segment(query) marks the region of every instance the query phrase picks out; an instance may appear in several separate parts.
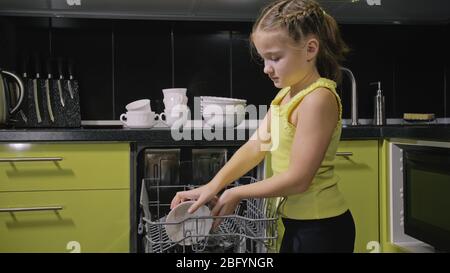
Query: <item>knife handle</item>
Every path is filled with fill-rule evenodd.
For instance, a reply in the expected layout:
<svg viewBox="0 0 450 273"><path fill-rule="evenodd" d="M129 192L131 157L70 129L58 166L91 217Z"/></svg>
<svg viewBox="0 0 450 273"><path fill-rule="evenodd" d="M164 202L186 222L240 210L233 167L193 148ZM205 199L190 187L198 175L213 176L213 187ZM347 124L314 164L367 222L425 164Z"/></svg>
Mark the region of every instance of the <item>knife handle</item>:
<svg viewBox="0 0 450 273"><path fill-rule="evenodd" d="M51 79L52 77L52 61L51 59L47 59L46 66L46 70L48 79Z"/></svg>
<svg viewBox="0 0 450 273"><path fill-rule="evenodd" d="M59 75L58 74L58 79L64 79L63 66L63 60L62 58L58 58L57 63L57 67Z"/></svg>
<svg viewBox="0 0 450 273"><path fill-rule="evenodd" d="M40 58L38 54L35 54L34 59L34 71L36 78L40 78L41 66Z"/></svg>
<svg viewBox="0 0 450 273"><path fill-rule="evenodd" d="M72 60L69 60L68 63L68 67L69 79L72 79L70 80L74 79L74 65Z"/></svg>
<svg viewBox="0 0 450 273"><path fill-rule="evenodd" d="M23 55L21 58L20 63L19 74L20 72L25 80L28 76L28 64L29 60L28 56Z"/></svg>

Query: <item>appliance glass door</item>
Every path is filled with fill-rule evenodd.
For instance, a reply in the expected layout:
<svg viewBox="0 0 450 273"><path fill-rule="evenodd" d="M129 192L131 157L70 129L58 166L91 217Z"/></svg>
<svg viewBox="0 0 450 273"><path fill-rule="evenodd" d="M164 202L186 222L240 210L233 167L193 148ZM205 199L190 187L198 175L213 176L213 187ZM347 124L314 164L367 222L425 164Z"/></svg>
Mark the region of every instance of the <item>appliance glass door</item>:
<svg viewBox="0 0 450 273"><path fill-rule="evenodd" d="M403 146L404 160L404 186L405 194L404 198L405 220L405 233L434 246L438 246L447 240L447 245L450 241L450 218L449 214L450 206L450 148L445 148L418 146L419 147Z"/></svg>

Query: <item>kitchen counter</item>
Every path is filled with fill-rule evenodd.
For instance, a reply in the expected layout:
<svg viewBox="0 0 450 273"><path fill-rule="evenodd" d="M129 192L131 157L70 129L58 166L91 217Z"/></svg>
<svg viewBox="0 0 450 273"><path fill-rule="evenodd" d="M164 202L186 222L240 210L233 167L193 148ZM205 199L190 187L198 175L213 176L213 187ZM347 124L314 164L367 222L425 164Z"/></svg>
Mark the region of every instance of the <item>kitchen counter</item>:
<svg viewBox="0 0 450 273"><path fill-rule="evenodd" d="M72 141L109 141L132 142L146 142L157 145L173 146L186 145L240 145L250 137L254 130L252 129L236 129L229 131L220 130L216 131L196 129L186 131L183 135L185 137L180 140L174 140L171 130L167 128L137 129L121 128L78 128L76 129L0 129L0 142L49 142ZM362 125L362 126L344 126L341 138L344 140L392 138L402 138L423 139L445 141L450 141L450 124L436 124L434 125L397 125L375 126Z"/></svg>

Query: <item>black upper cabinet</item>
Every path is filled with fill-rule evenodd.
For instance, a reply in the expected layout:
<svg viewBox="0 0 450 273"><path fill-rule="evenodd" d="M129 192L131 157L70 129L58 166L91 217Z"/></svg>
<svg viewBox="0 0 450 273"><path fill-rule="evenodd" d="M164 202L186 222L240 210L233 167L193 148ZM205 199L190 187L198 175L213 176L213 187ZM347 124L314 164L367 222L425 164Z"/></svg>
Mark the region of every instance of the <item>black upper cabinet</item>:
<svg viewBox="0 0 450 273"><path fill-rule="evenodd" d="M114 99L113 86L112 46L113 44L112 25L111 21L98 20L94 19L61 19L53 18L51 22L52 27L51 42L51 49L53 57L58 58L70 59L73 62L75 70L75 77L79 80L80 88L81 114L83 120L92 120L113 119L114 115L114 107L113 103Z"/></svg>
<svg viewBox="0 0 450 273"><path fill-rule="evenodd" d="M181 20L204 20L227 21L254 21L262 7L272 0L258 0L236 1L212 0L205 1L193 0L158 0L154 1L138 0L117 1L105 0L86 1L76 0L24 0L20 1L12 0L1 0L0 5L0 14L53 16L60 17L119 18ZM335 0L318 0L327 12L334 16L341 23L389 23L448 22L450 18L450 1L446 0Z"/></svg>
<svg viewBox="0 0 450 273"><path fill-rule="evenodd" d="M29 17L25 18L21 17L0 17L0 34L2 38L0 40L0 67L9 70L15 71L21 74L25 72L29 74L35 72L32 68L31 62L35 57L46 58L51 55L50 48L50 18L39 18ZM21 71L25 69L26 71Z"/></svg>
<svg viewBox="0 0 450 273"><path fill-rule="evenodd" d="M171 30L171 23L160 21L132 21L122 20L114 22L114 82L116 98L115 102L116 110L115 116L118 119L121 113L126 110L125 105L130 102L136 100L146 98L150 99L152 109L158 113L162 111L162 89L167 88L172 86L172 59Z"/></svg>
<svg viewBox="0 0 450 273"><path fill-rule="evenodd" d="M227 24L219 23L215 23L205 24L201 22L183 22L174 24L173 33L174 83L173 87L183 88L187 88L188 105L192 112L194 108L194 97L203 96L217 96L228 97L231 95L230 74L230 62L231 58L230 51L230 34ZM193 112L194 117L198 117L199 111Z"/></svg>

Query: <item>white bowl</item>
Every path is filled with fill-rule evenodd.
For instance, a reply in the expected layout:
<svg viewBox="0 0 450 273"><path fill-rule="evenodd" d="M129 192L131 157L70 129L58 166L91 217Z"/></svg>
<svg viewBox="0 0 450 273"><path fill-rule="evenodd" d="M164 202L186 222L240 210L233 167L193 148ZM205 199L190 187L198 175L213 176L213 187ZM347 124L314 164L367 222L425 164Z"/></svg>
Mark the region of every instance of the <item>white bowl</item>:
<svg viewBox="0 0 450 273"><path fill-rule="evenodd" d="M127 111L151 111L150 99L142 99L140 100L134 101L130 103L129 102L126 106Z"/></svg>
<svg viewBox="0 0 450 273"><path fill-rule="evenodd" d="M210 216L210 209L205 205L196 210L193 214L189 214L188 210L195 201L188 201L181 203L169 212L166 218L165 230L170 240L181 245L189 245L204 240L206 235L208 235L211 229L213 222L212 218L199 219L198 217L206 217ZM174 224L169 224L169 222L174 222Z"/></svg>
<svg viewBox="0 0 450 273"><path fill-rule="evenodd" d="M201 111L202 115L203 113L207 115L216 114L232 114L236 113L243 114L245 113L245 105L241 105L241 104L237 105L227 104L228 105L214 104L201 104Z"/></svg>

